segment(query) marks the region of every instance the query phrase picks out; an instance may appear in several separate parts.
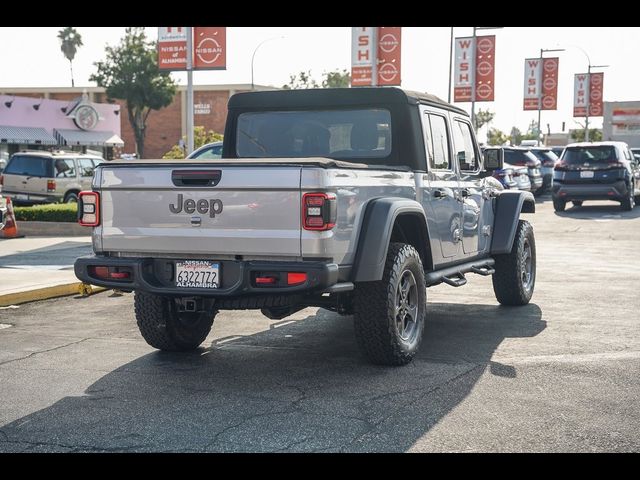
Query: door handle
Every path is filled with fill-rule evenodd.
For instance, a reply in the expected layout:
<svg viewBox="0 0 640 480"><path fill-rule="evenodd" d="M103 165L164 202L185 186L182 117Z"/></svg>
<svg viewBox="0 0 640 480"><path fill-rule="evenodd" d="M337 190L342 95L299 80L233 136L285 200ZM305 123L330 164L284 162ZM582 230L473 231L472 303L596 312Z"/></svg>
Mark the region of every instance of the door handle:
<svg viewBox="0 0 640 480"><path fill-rule="evenodd" d="M434 198L438 199L442 199L446 198L446 194L445 194L444 190L439 189L435 189L432 194Z"/></svg>

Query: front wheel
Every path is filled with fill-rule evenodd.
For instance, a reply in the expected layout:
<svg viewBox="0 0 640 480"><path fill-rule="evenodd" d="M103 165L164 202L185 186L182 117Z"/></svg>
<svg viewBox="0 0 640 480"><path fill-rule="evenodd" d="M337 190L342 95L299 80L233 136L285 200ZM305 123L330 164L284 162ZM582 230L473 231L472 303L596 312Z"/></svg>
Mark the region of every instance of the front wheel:
<svg viewBox="0 0 640 480"><path fill-rule="evenodd" d="M187 351L196 349L206 338L210 331L216 312L179 312L176 303L173 299L143 292L136 291L134 298L135 315L140 332L147 343L157 349L168 351Z"/></svg>
<svg viewBox="0 0 640 480"><path fill-rule="evenodd" d="M513 245L509 253L495 256L495 272L492 277L495 296L499 303L503 305L523 305L528 304L534 291L536 272L536 250L533 229L530 223L523 220L519 220Z"/></svg>
<svg viewBox="0 0 640 480"><path fill-rule="evenodd" d="M422 263L419 255L413 246L401 243L391 243L388 250L382 281L364 282L356 285L353 301L354 309L354 326L356 338L363 353L373 363L383 365L396 366L408 364L418 351L422 338L426 313L426 287Z"/></svg>

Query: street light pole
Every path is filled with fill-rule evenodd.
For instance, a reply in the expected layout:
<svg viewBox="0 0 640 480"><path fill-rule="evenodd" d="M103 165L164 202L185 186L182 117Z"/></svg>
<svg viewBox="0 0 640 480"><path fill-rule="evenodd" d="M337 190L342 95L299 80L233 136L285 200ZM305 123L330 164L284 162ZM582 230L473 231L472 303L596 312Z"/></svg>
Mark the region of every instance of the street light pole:
<svg viewBox="0 0 640 480"><path fill-rule="evenodd" d="M537 134L537 141L540 146L541 121L542 97L542 89L544 81L544 71L543 52L557 52L564 51L564 49L540 49L540 69L541 67L540 83L538 86L538 111Z"/></svg>
<svg viewBox="0 0 640 480"><path fill-rule="evenodd" d="M450 59L449 66L449 72L448 95L448 103L451 103L451 97L452 75L453 52L454 40L454 27L450 27L450 44L449 61Z"/></svg>
<svg viewBox="0 0 640 480"><path fill-rule="evenodd" d="M193 27L187 27L187 66L186 64L187 72L187 116L186 120L187 126L187 156L194 151L194 126L193 75L192 55L193 53Z"/></svg>
<svg viewBox="0 0 640 480"><path fill-rule="evenodd" d="M263 44L273 40L286 38L283 36L279 36L277 37L272 37L263 41L257 45L253 52L251 63L251 90L254 90L254 61L256 53L258 50Z"/></svg>
<svg viewBox="0 0 640 480"><path fill-rule="evenodd" d="M577 45L568 45L579 49L586 57L588 61L588 73L587 77L589 82L589 89L590 91L591 79L590 77L592 68L605 68L609 65L591 65L590 58L586 51ZM586 143L589 141L589 133L588 126L590 106L590 92L586 92L586 103L585 126L585 131L584 133Z"/></svg>

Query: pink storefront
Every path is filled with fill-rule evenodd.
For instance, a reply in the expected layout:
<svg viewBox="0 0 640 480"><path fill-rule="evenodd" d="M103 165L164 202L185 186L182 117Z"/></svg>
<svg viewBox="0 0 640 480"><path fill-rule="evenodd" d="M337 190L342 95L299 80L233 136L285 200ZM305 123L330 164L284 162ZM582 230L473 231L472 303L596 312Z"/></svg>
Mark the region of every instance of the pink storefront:
<svg viewBox="0 0 640 480"><path fill-rule="evenodd" d="M108 160L114 158L114 148L120 148L125 144L120 137L120 107L116 104L93 103L88 100L88 96L85 94L71 101L66 101L6 95L0 95L0 169L12 154L20 150L31 149L90 151L98 153Z"/></svg>

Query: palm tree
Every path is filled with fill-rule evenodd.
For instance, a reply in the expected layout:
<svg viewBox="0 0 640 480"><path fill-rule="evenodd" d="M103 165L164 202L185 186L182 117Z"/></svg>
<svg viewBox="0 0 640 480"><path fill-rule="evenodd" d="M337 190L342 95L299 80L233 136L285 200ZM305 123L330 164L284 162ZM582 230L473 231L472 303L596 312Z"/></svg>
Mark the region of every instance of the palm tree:
<svg viewBox="0 0 640 480"><path fill-rule="evenodd" d="M83 46L81 35L72 27L66 27L58 32L58 37L61 43L61 50L66 58L70 61L70 65L72 88L74 85L72 62L79 47Z"/></svg>

